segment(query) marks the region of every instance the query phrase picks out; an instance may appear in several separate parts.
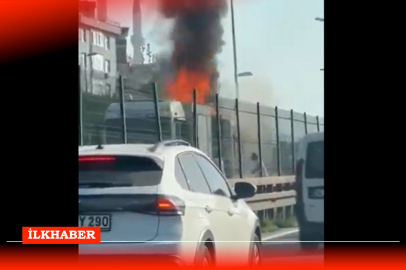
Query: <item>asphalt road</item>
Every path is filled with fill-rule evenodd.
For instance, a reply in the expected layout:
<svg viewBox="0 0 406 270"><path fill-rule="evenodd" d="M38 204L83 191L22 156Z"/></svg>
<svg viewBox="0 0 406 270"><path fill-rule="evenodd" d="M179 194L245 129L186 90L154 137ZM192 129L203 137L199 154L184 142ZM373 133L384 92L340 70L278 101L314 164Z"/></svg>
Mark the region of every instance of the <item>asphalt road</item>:
<svg viewBox="0 0 406 270"><path fill-rule="evenodd" d="M302 262L308 260L313 262L311 263L324 263L324 247L322 243L319 248L315 250L309 251L305 251L301 249L298 237L298 229L287 229L270 236L269 237L265 236L263 237L264 239L262 252L263 256L263 263L281 262L286 261L292 262L292 260L296 260Z"/></svg>

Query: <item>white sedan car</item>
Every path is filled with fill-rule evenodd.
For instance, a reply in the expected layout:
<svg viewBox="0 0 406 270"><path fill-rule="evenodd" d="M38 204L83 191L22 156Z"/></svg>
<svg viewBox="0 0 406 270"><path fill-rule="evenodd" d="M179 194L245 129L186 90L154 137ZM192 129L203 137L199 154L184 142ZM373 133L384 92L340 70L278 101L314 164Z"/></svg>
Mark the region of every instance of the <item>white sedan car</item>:
<svg viewBox="0 0 406 270"><path fill-rule="evenodd" d="M237 183L232 190L223 175L213 162L202 152L183 141L166 141L151 145L132 144L89 146L79 147L79 226L92 226L101 227L101 245L79 245L79 255L113 255L124 254L144 257L161 255L173 263L184 265L198 265L209 266L213 265L248 264L253 265L261 263L261 233L259 219L243 199L251 197L256 193L256 187L251 184L243 182Z"/></svg>

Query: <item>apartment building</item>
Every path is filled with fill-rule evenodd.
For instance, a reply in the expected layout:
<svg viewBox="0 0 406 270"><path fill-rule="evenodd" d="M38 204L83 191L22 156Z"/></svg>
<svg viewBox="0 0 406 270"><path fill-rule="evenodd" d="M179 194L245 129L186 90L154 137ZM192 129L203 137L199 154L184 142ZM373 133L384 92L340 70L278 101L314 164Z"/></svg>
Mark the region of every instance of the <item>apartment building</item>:
<svg viewBox="0 0 406 270"><path fill-rule="evenodd" d="M81 67L81 86L83 91L97 95L112 95L116 92L118 75L117 70L117 59L119 52L117 47L119 47L124 35L128 35L128 28L121 27L120 24L107 20L105 5L97 6L97 3L93 1L80 1L79 6L79 64Z"/></svg>

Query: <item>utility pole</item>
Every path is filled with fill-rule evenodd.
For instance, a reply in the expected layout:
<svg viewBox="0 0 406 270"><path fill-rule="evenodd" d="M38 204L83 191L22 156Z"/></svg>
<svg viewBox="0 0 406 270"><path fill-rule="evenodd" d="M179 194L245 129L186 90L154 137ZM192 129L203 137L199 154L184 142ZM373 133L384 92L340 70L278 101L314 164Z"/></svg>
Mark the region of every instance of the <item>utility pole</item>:
<svg viewBox="0 0 406 270"><path fill-rule="evenodd" d="M317 21L324 22L324 18L316 17L315 20ZM324 68L323 68L321 69L320 70L320 71L324 71Z"/></svg>
<svg viewBox="0 0 406 270"><path fill-rule="evenodd" d="M238 78L237 59L237 53L235 31L234 9L234 5L233 0L230 0L231 17L232 23L232 30L233 48L234 66L234 76L236 91L236 98L239 99L240 95L239 91Z"/></svg>

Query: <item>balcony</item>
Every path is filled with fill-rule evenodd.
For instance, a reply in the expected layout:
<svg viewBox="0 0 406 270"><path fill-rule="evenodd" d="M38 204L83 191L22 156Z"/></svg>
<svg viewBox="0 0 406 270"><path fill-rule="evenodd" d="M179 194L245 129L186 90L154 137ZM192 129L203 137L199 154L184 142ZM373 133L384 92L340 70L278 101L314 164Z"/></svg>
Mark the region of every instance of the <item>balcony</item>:
<svg viewBox="0 0 406 270"><path fill-rule="evenodd" d="M94 79L103 80L110 78L109 75L110 74L103 71L95 70L93 70L93 77Z"/></svg>

